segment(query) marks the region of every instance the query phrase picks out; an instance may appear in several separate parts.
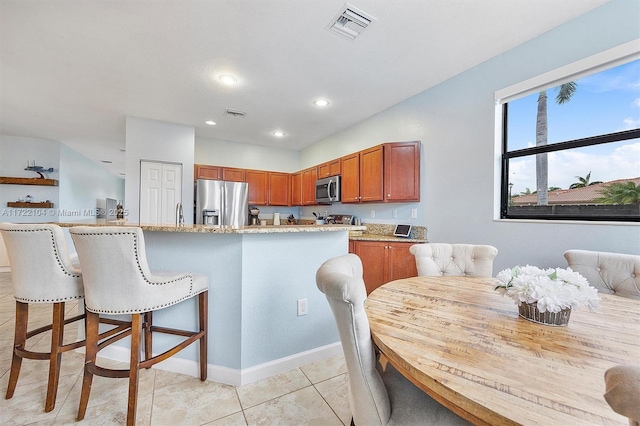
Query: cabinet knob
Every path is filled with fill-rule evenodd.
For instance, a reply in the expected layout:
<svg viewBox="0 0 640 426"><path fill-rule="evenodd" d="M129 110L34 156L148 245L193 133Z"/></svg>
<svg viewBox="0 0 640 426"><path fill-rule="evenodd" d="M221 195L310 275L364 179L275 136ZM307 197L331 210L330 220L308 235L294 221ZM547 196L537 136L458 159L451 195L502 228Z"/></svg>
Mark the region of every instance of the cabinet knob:
<svg viewBox="0 0 640 426"><path fill-rule="evenodd" d="M390 198L391 196L391 194L388 194L387 197Z"/></svg>

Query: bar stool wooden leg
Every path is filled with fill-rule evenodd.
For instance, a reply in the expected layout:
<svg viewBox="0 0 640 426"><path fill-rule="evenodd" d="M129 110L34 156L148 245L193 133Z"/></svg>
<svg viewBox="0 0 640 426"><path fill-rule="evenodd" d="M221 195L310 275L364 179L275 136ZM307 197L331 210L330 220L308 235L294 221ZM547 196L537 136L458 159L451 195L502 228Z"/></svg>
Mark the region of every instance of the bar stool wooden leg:
<svg viewBox="0 0 640 426"><path fill-rule="evenodd" d="M206 291L198 294L199 316L199 328L203 335L199 340L200 358L200 377L201 381L205 381L207 377L207 354L208 342L207 338L208 332L208 292Z"/></svg>
<svg viewBox="0 0 640 426"><path fill-rule="evenodd" d="M7 391L6 394L6 399L12 398L17 384L22 362L22 357L17 354L17 351L24 350L26 341L28 321L28 311L29 307L27 303L16 301L16 314L14 334L14 342L11 367Z"/></svg>
<svg viewBox="0 0 640 426"><path fill-rule="evenodd" d="M152 358L152 318L153 320L152 312L145 312L144 315L144 321L142 327L143 327L144 335L145 360ZM147 369L152 367L148 366Z"/></svg>
<svg viewBox="0 0 640 426"><path fill-rule="evenodd" d="M88 311L86 313L86 345L85 366L78 413L77 420L83 420L85 415L90 394L93 376L93 372L95 368L96 357L98 350L99 318L99 314Z"/></svg>
<svg viewBox="0 0 640 426"><path fill-rule="evenodd" d="M63 345L64 331L65 302L53 303L53 312L52 329L49 373L48 384L45 407L45 412L49 412L53 410L55 404L59 380L61 359L62 354L61 347Z"/></svg>
<svg viewBox="0 0 640 426"><path fill-rule="evenodd" d="M140 348L141 328L142 328L141 319L142 314L132 314L131 329L131 344L130 361L129 380L128 401L127 426L135 426L137 403L137 397L139 378Z"/></svg>

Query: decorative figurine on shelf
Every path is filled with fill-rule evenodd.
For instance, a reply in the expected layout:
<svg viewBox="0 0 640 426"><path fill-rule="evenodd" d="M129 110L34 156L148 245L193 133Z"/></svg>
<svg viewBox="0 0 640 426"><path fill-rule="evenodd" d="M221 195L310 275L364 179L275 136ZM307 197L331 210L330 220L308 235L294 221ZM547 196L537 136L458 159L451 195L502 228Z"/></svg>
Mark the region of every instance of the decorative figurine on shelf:
<svg viewBox="0 0 640 426"><path fill-rule="evenodd" d="M35 160L31 161L27 161L27 167L24 169L28 171L33 171L39 174L40 179L44 179L46 177L42 174L44 173L49 173L54 171L54 169L53 168L45 169L41 166L36 166L36 164Z"/></svg>
<svg viewBox="0 0 640 426"><path fill-rule="evenodd" d="M33 200L32 196L30 195L26 195L25 200L26 203L31 203Z"/></svg>
<svg viewBox="0 0 640 426"><path fill-rule="evenodd" d="M121 200L120 202L119 200L116 208L117 213L116 214L116 218L117 220L124 219L124 211Z"/></svg>

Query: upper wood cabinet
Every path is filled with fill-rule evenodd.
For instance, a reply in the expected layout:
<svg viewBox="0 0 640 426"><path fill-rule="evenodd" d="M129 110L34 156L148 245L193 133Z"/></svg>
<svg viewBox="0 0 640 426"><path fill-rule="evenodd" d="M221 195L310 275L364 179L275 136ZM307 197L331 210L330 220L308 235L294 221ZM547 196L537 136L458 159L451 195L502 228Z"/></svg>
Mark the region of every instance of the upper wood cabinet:
<svg viewBox="0 0 640 426"><path fill-rule="evenodd" d="M360 152L360 202L384 201L384 196L383 177L384 179L383 168L384 164L383 159L383 155L384 151L382 146L376 146Z"/></svg>
<svg viewBox="0 0 640 426"><path fill-rule="evenodd" d="M384 200L387 202L410 201L420 201L420 142L395 143L384 143Z"/></svg>
<svg viewBox="0 0 640 426"><path fill-rule="evenodd" d="M222 169L222 180L226 181L245 182L245 169L233 168L228 168L226 167Z"/></svg>
<svg viewBox="0 0 640 426"><path fill-rule="evenodd" d="M315 186L317 179L317 167L312 167L302 171L302 205L316 205L315 196Z"/></svg>
<svg viewBox="0 0 640 426"><path fill-rule="evenodd" d="M268 172L268 204L272 206L286 206L290 205L290 187L289 189L290 182L289 173L272 172Z"/></svg>
<svg viewBox="0 0 640 426"><path fill-rule="evenodd" d="M329 162L323 163L317 166L317 178L321 178L340 175L341 173L341 159L336 159Z"/></svg>
<svg viewBox="0 0 640 426"><path fill-rule="evenodd" d="M342 203L358 203L360 200L360 188L359 171L360 157L359 153L355 153L341 158L342 167L341 180L341 199Z"/></svg>
<svg viewBox="0 0 640 426"><path fill-rule="evenodd" d="M219 180L243 182L245 181L245 170L243 169L208 165L196 164L194 166L194 179L204 179Z"/></svg>
<svg viewBox="0 0 640 426"><path fill-rule="evenodd" d="M291 190L291 206L303 206L302 199L302 172L292 173L290 180Z"/></svg>
<svg viewBox="0 0 640 426"><path fill-rule="evenodd" d="M248 203L251 205L259 205L263 206L268 204L268 172L257 170L245 170L245 180L248 184Z"/></svg>
<svg viewBox="0 0 640 426"><path fill-rule="evenodd" d="M341 195L343 203L378 202L404 202L420 200L420 142L399 142L397 143L386 143L341 158L342 180L342 190Z"/></svg>
<svg viewBox="0 0 640 426"><path fill-rule="evenodd" d="M383 147L381 145L342 157L341 199L343 203L355 203L364 202L383 201Z"/></svg>
<svg viewBox="0 0 640 426"><path fill-rule="evenodd" d="M381 144L292 174L286 173L223 167L195 164L195 178L249 182L249 203L254 205L299 206L317 205L315 198L315 185L318 178L341 175L341 203L388 202L403 202L420 201L420 141L413 142L392 142Z"/></svg>
<svg viewBox="0 0 640 426"><path fill-rule="evenodd" d="M289 173L269 172L258 170L245 170L245 180L248 184L249 190L248 198L251 205L255 205L264 206L268 205L273 206L288 206L290 194L289 187Z"/></svg>
<svg viewBox="0 0 640 426"><path fill-rule="evenodd" d="M218 166L203 165L199 164L194 164L194 179L201 179L220 180L222 177L222 168Z"/></svg>

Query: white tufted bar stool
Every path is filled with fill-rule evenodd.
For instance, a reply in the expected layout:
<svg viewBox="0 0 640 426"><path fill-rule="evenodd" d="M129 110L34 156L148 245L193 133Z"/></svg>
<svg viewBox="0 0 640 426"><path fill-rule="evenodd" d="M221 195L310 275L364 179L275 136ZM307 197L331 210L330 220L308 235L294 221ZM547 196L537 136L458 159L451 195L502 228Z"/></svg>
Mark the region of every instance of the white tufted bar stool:
<svg viewBox="0 0 640 426"><path fill-rule="evenodd" d="M462 276L467 275L492 277L493 261L498 252L495 247L488 245L454 244L442 243L429 243L427 244L417 244L410 247L410 253L415 256L418 276Z"/></svg>
<svg viewBox="0 0 640 426"><path fill-rule="evenodd" d="M64 345L64 326L85 318L84 314L65 319L65 302L82 299L84 294L81 271L72 266L61 227L50 224L24 224L0 223L0 230L7 249L11 270L11 276L16 306L16 314L13 352L6 399L12 398L16 387L23 359L49 360L48 384L44 411L49 412L55 407L62 353L83 346L85 341L78 341ZM28 331L29 304L53 304L52 324ZM48 331L52 330L50 352L37 352L26 350L27 339Z"/></svg>
<svg viewBox="0 0 640 426"><path fill-rule="evenodd" d="M206 380L207 368L208 277L200 274L186 273L151 272L147 264L143 232L139 227L72 227L70 231L83 271L87 317L87 331L86 358L80 403L77 419L82 420L85 415L94 374L105 377L129 378L127 425L135 425L139 368L147 368L172 356L194 342L199 341L200 380ZM198 331L179 330L152 325L152 312L181 302L196 296L198 297ZM96 365L97 352L106 346L129 335L132 339L129 370L108 369ZM103 341L99 341L99 314L117 315L126 314L131 316L130 328ZM158 332L181 336L186 338L175 346L156 356L152 355L152 332ZM144 335L144 359L140 360L140 343Z"/></svg>
<svg viewBox="0 0 640 426"><path fill-rule="evenodd" d="M591 251L573 249L565 252L564 256L570 268L584 276L590 284L603 293L616 295L640 300L640 256L620 253Z"/></svg>

